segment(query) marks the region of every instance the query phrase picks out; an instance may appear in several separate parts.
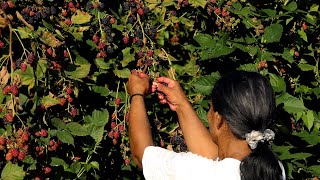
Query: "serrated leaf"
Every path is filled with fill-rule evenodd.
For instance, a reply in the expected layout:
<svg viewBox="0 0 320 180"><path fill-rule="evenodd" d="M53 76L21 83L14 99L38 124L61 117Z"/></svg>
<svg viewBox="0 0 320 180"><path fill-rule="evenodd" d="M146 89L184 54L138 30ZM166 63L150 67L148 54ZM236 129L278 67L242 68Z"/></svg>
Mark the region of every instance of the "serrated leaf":
<svg viewBox="0 0 320 180"><path fill-rule="evenodd" d="M315 68L315 66L308 64L299 64L298 67L303 71L313 71Z"/></svg>
<svg viewBox="0 0 320 180"><path fill-rule="evenodd" d="M131 49L132 48L128 47L124 49L123 48L122 53L123 59L121 61L122 67L124 67L128 65L131 61L135 60L135 55L133 51L131 52L130 53Z"/></svg>
<svg viewBox="0 0 320 180"><path fill-rule="evenodd" d="M309 153L295 153L293 154L283 154L279 156L280 160L295 159L297 159L302 160L307 158L313 155Z"/></svg>
<svg viewBox="0 0 320 180"><path fill-rule="evenodd" d="M291 55L291 50L287 49L286 48L282 54L282 57L290 63L292 63L294 60L292 53Z"/></svg>
<svg viewBox="0 0 320 180"><path fill-rule="evenodd" d="M265 28L265 32L262 37L262 43L268 43L279 42L282 36L283 28L284 27L280 24L271 24L271 25Z"/></svg>
<svg viewBox="0 0 320 180"><path fill-rule="evenodd" d="M30 35L32 31L27 27L25 26L23 27L17 27L17 30L19 34L21 39L24 39L29 38L29 33Z"/></svg>
<svg viewBox="0 0 320 180"><path fill-rule="evenodd" d="M90 22L92 16L87 12L81 11L82 10L77 10L76 13L75 13L71 16L71 20L73 24L84 24Z"/></svg>
<svg viewBox="0 0 320 180"><path fill-rule="evenodd" d="M217 43L215 47L211 49L211 48L206 50L202 52L201 57L200 55L201 59L199 60L206 60L214 58L216 58L227 55L233 52L235 49L234 47L230 47L223 45L219 43Z"/></svg>
<svg viewBox="0 0 320 180"><path fill-rule="evenodd" d="M316 145L320 143L320 138L319 134L320 136L319 130L315 130L311 132L310 133L305 130L303 131L302 131L298 133L294 134L295 136L299 137L303 140L307 142L308 144L312 145Z"/></svg>
<svg viewBox="0 0 320 180"><path fill-rule="evenodd" d="M55 105L59 104L61 102L57 99L59 98L54 97L52 94L48 94L48 95L43 97L41 101L41 103L46 109Z"/></svg>
<svg viewBox="0 0 320 180"><path fill-rule="evenodd" d="M207 127L209 127L208 125L207 114L207 113L201 106L197 108L196 111L197 114L201 120L203 124Z"/></svg>
<svg viewBox="0 0 320 180"><path fill-rule="evenodd" d="M301 112L306 110L306 108L303 103L302 101L297 98L293 96L291 97L286 99L285 103L284 101L284 106L283 108L289 113L294 113Z"/></svg>
<svg viewBox="0 0 320 180"><path fill-rule="evenodd" d="M66 124L65 124L63 120L62 122L62 120L55 117L55 119L54 117L51 121L54 126L59 130L65 129L66 128Z"/></svg>
<svg viewBox="0 0 320 180"><path fill-rule="evenodd" d="M238 70L241 70L254 72L258 72L257 66L255 64L249 63L251 64L243 64L239 66L240 67L236 69Z"/></svg>
<svg viewBox="0 0 320 180"><path fill-rule="evenodd" d="M212 73L211 75L203 76L202 76L195 81L192 85L199 93L204 93L202 94L208 95L210 94L214 84L220 78L220 74L218 73Z"/></svg>
<svg viewBox="0 0 320 180"><path fill-rule="evenodd" d="M85 119L87 123L92 124L96 126L103 126L108 123L109 119L109 113L107 109L103 109L102 111L98 110L95 110L93 111L91 116L86 116Z"/></svg>
<svg viewBox="0 0 320 180"><path fill-rule="evenodd" d="M21 79L21 84L23 85L27 85L29 90L33 88L35 84L35 78L33 68L28 64L27 63L27 67L25 72L22 72L21 69L16 70L15 73L19 75Z"/></svg>
<svg viewBox="0 0 320 180"><path fill-rule="evenodd" d="M84 58L80 56L77 56L76 58L76 62L74 64L70 64L65 72L66 75L71 77L72 78L80 79L83 78L87 77L90 71L91 64Z"/></svg>
<svg viewBox="0 0 320 180"><path fill-rule="evenodd" d="M62 159L54 157L51 157L51 161L50 166L63 166L65 170L67 167L68 169L68 164Z"/></svg>
<svg viewBox="0 0 320 180"><path fill-rule="evenodd" d="M119 70L120 69L116 69L113 71L116 76L120 78L128 78L129 77L131 73L129 69L127 68L126 68Z"/></svg>
<svg viewBox="0 0 320 180"><path fill-rule="evenodd" d="M204 8L207 3L207 0L188 0L188 1L191 5L191 6L195 7L199 7L199 6L203 8Z"/></svg>
<svg viewBox="0 0 320 180"><path fill-rule="evenodd" d="M97 143L101 142L103 138L104 132L104 126L95 126L91 125L91 131L90 135L96 142Z"/></svg>
<svg viewBox="0 0 320 180"><path fill-rule="evenodd" d="M112 62L111 59L108 63L106 62L105 62L103 58L97 58L96 57L95 62L100 69L108 70L109 69Z"/></svg>
<svg viewBox="0 0 320 180"><path fill-rule="evenodd" d="M312 127L315 119L314 120L314 115L312 110L308 110L308 111L303 113L302 118L303 121L305 126L308 128L309 131Z"/></svg>
<svg viewBox="0 0 320 180"><path fill-rule="evenodd" d="M304 41L308 42L307 34L305 32L302 28L299 30L297 30L297 31L300 36Z"/></svg>
<svg viewBox="0 0 320 180"><path fill-rule="evenodd" d="M74 139L72 135L67 131L63 130L59 131L58 130L57 135L58 139L62 141L64 143L70 144L74 146Z"/></svg>
<svg viewBox="0 0 320 180"><path fill-rule="evenodd" d="M207 34L200 33L198 34L194 37L194 39L195 41L199 43L198 44L201 46L199 47L206 48L214 48L216 43L216 40L213 39L211 35Z"/></svg>
<svg viewBox="0 0 320 180"><path fill-rule="evenodd" d="M286 90L286 84L283 78L274 74L270 73L269 72L269 77L271 85L273 88L275 92L285 92Z"/></svg>
<svg viewBox="0 0 320 180"><path fill-rule="evenodd" d="M17 164L14 164L10 161L8 161L3 169L1 173L1 178L4 180L23 180L26 174L26 172L22 169L24 168L20 166L16 163Z"/></svg>
<svg viewBox="0 0 320 180"><path fill-rule="evenodd" d="M43 59L39 59L37 63L36 71L36 75L37 79L43 78L45 75L47 68L47 60Z"/></svg>
<svg viewBox="0 0 320 180"><path fill-rule="evenodd" d="M309 167L308 166L308 171L311 171L312 173L312 175L316 177L316 176L320 176L320 165L313 165Z"/></svg>
<svg viewBox="0 0 320 180"><path fill-rule="evenodd" d="M285 9L291 12L295 11L297 8L298 7L296 2L294 1L291 2L284 6L284 10Z"/></svg>
<svg viewBox="0 0 320 180"><path fill-rule="evenodd" d="M89 135L90 132L89 131L88 126L82 125L78 124L80 123L73 122L71 122L67 124L66 127L70 132L72 135L77 136L85 136Z"/></svg>
<svg viewBox="0 0 320 180"><path fill-rule="evenodd" d="M94 169L98 169L99 171L99 163L97 161L94 161L90 162L90 164Z"/></svg>
<svg viewBox="0 0 320 180"><path fill-rule="evenodd" d="M110 93L110 91L107 87L99 86L93 86L92 89L94 92L98 93L102 96L103 96L107 97Z"/></svg>
<svg viewBox="0 0 320 180"><path fill-rule="evenodd" d="M37 31L39 36L40 36L40 40L45 44L49 46L54 48L59 46L63 44L63 43L56 38L51 32L47 31L43 28L42 28Z"/></svg>

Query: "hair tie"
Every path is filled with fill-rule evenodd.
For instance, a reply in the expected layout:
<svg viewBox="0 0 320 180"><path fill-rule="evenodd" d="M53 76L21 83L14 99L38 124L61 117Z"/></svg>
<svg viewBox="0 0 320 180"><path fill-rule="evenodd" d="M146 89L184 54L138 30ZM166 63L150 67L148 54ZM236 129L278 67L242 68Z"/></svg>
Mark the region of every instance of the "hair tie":
<svg viewBox="0 0 320 180"><path fill-rule="evenodd" d="M262 133L259 131L252 130L250 133L246 133L245 136L246 140L249 145L251 149L255 149L256 148L258 143L261 142L265 142L265 141L270 143L273 139L274 141L275 134L271 129L267 129Z"/></svg>

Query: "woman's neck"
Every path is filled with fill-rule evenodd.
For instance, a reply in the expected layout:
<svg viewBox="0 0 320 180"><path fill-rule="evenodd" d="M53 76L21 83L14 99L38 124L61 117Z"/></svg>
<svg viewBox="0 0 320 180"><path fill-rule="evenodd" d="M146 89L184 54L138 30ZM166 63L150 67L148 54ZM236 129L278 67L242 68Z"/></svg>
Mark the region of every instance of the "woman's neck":
<svg viewBox="0 0 320 180"><path fill-rule="evenodd" d="M251 153L251 151L246 141L235 138L234 136L232 137L229 136L229 137L221 139L220 143L219 141L218 144L218 151L219 159L221 160L227 158L233 158L242 161L245 157Z"/></svg>

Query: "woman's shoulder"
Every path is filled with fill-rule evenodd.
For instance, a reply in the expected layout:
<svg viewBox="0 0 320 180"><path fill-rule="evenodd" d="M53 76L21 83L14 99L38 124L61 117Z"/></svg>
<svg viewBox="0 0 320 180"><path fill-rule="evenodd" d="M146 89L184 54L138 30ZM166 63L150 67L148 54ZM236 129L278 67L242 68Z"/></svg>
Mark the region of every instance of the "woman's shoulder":
<svg viewBox="0 0 320 180"><path fill-rule="evenodd" d="M143 171L147 174L151 173L145 172L150 170L151 166L159 166L151 169L155 171L159 171L164 166L170 176L176 177L174 179L222 179L240 179L240 170L239 172L240 161L232 158L228 158L221 160L214 160L189 152L178 153L171 151L158 147L151 146L146 148L144 156L145 160L144 163L148 168ZM151 158L153 162L147 165L147 161L151 162Z"/></svg>

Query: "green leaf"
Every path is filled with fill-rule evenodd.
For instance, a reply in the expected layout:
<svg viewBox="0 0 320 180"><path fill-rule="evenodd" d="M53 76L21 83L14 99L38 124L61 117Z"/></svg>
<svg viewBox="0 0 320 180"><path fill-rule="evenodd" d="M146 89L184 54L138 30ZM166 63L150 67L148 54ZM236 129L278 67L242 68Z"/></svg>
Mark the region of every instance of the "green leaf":
<svg viewBox="0 0 320 180"><path fill-rule="evenodd" d="M75 13L71 16L71 20L73 24L84 24L90 22L92 16L87 12L81 11L82 10L77 10L76 13Z"/></svg>
<svg viewBox="0 0 320 180"><path fill-rule="evenodd" d="M286 90L286 84L283 78L274 74L270 73L269 72L269 77L271 85L273 88L275 92L285 92Z"/></svg>
<svg viewBox="0 0 320 180"><path fill-rule="evenodd" d="M276 10L268 9L262 9L262 13L263 12L268 15L268 16L272 18L276 16L277 12Z"/></svg>
<svg viewBox="0 0 320 180"><path fill-rule="evenodd" d="M241 64L237 70L241 70L254 72L258 72L257 66L255 64L249 63L251 64Z"/></svg>
<svg viewBox="0 0 320 180"><path fill-rule="evenodd" d="M296 2L294 1L291 2L283 7L285 9L288 11L292 12L296 11L297 7L298 7Z"/></svg>
<svg viewBox="0 0 320 180"><path fill-rule="evenodd" d="M114 74L120 78L128 78L129 77L131 73L129 69L127 68L126 68L119 70L120 69L116 69L112 72L114 72Z"/></svg>
<svg viewBox="0 0 320 180"><path fill-rule="evenodd" d="M283 154L279 156L280 160L284 160L293 159L303 160L313 155L309 153L295 153L293 154Z"/></svg>
<svg viewBox="0 0 320 180"><path fill-rule="evenodd" d="M314 117L314 112L312 110L308 110L308 111L303 113L302 118L303 121L305 126L307 127L309 131L310 131L310 130L312 127L314 123L315 118Z"/></svg>
<svg viewBox="0 0 320 180"><path fill-rule="evenodd" d="M298 30L297 31L300 36L304 41L308 42L307 35L303 29L301 28L302 29Z"/></svg>
<svg viewBox="0 0 320 180"><path fill-rule="evenodd" d="M212 73L211 75L203 76L200 77L195 80L196 81L192 83L192 85L195 89L197 92L202 93L206 95L208 95L210 94L214 84L220 78L220 74L218 73Z"/></svg>
<svg viewBox="0 0 320 180"><path fill-rule="evenodd" d="M23 85L27 85L29 90L33 88L35 84L35 78L33 68L28 64L27 63L27 67L25 72L22 72L21 69L16 70L14 73L19 75L19 76L21 79L21 84Z"/></svg>
<svg viewBox="0 0 320 180"><path fill-rule="evenodd" d="M276 106L278 106L278 105L283 103L288 99L293 97L293 96L286 92L285 92L281 93L281 94L276 96Z"/></svg>
<svg viewBox="0 0 320 180"><path fill-rule="evenodd" d="M106 97L110 94L110 90L106 87L100 86L93 86L92 89L95 93L99 93L101 96L105 96Z"/></svg>
<svg viewBox="0 0 320 180"><path fill-rule="evenodd" d="M303 140L307 142L308 144L312 145L316 145L320 143L320 141L319 130L315 130L311 132L310 133L305 130L302 131L298 133L292 135L299 137Z"/></svg>
<svg viewBox="0 0 320 180"><path fill-rule="evenodd" d="M10 163L12 162L10 161L9 160L3 169L1 174L1 178L4 180L23 180L26 174L26 173L23 169L23 167L21 167L17 164Z"/></svg>
<svg viewBox="0 0 320 180"><path fill-rule="evenodd" d="M65 170L67 168L68 168L69 165L62 159L54 157L51 157L51 161L50 166L63 166Z"/></svg>
<svg viewBox="0 0 320 180"><path fill-rule="evenodd" d="M17 30L19 34L21 39L25 39L30 37L29 36L32 32L28 27L24 26L25 27L17 27Z"/></svg>
<svg viewBox="0 0 320 180"><path fill-rule="evenodd" d="M99 163L97 161L94 161L90 162L90 164L94 169L98 169L99 171Z"/></svg>
<svg viewBox="0 0 320 180"><path fill-rule="evenodd" d="M48 95L43 97L41 101L41 103L46 109L55 105L59 104L60 102L55 96L54 98L52 94L48 94Z"/></svg>
<svg viewBox="0 0 320 180"><path fill-rule="evenodd" d="M292 97L286 99L284 103L284 107L283 107L285 111L287 111L289 113L295 113L305 111L307 109L304 105L302 101L297 98L293 96L290 96Z"/></svg>
<svg viewBox="0 0 320 180"><path fill-rule="evenodd" d="M54 31L55 30L53 26L49 23L44 20L42 20L43 25L48 29L51 31Z"/></svg>
<svg viewBox="0 0 320 180"><path fill-rule="evenodd" d="M66 126L68 130L69 130L72 135L77 136L85 136L89 135L90 132L89 131L88 126L84 126L79 124L80 123L73 122L71 122L66 125Z"/></svg>
<svg viewBox="0 0 320 180"><path fill-rule="evenodd" d="M57 132L57 137L64 143L70 144L74 146L74 139L72 135L67 131L63 130Z"/></svg>
<svg viewBox="0 0 320 180"><path fill-rule="evenodd" d="M104 134L104 126L96 126L92 125L90 126L91 130L90 135L96 142L97 143L101 142L103 138Z"/></svg>
<svg viewBox="0 0 320 180"><path fill-rule="evenodd" d="M92 116L86 116L85 119L86 122L92 124L96 126L103 126L108 123L109 119L109 113L107 109L103 109L102 111L98 110L94 110L92 113Z"/></svg>
<svg viewBox="0 0 320 180"><path fill-rule="evenodd" d="M37 63L36 71L36 75L37 79L43 78L45 75L45 73L47 69L47 60L45 59L40 59Z"/></svg>
<svg viewBox="0 0 320 180"><path fill-rule="evenodd" d="M216 43L216 40L212 39L212 36L208 34L198 33L200 34L197 34L194 38L195 41L203 48L214 48Z"/></svg>
<svg viewBox="0 0 320 180"><path fill-rule="evenodd" d="M309 169L307 170L311 171L313 176L320 176L320 165L313 165L307 168Z"/></svg>
<svg viewBox="0 0 320 180"><path fill-rule="evenodd" d="M56 38L55 35L48 31L44 28L40 28L42 27L38 28L37 33L40 37L40 40L45 44L49 46L54 48L59 46L63 44L63 43Z"/></svg>
<svg viewBox="0 0 320 180"><path fill-rule="evenodd" d="M124 67L128 65L131 61L135 60L135 55L133 51L131 52L130 53L131 49L132 48L128 47L122 50L123 59L121 61L122 67Z"/></svg>
<svg viewBox="0 0 320 180"><path fill-rule="evenodd" d="M84 58L80 56L77 56L76 58L76 62L74 64L70 64L65 72L65 74L71 78L79 79L87 77L90 71L90 68L91 64Z"/></svg>
<svg viewBox="0 0 320 180"><path fill-rule="evenodd" d="M54 126L59 130L65 129L66 128L66 124L62 120L57 118L58 117L54 117L51 121Z"/></svg>
<svg viewBox="0 0 320 180"><path fill-rule="evenodd" d="M203 51L200 57L202 58L199 60L206 60L219 57L227 55L233 52L236 49L233 47L229 47L219 43L216 43L216 46L213 48L208 49Z"/></svg>
<svg viewBox="0 0 320 180"><path fill-rule="evenodd" d="M88 39L86 40L86 44L87 44L92 47L91 48L90 50L94 50L96 47L95 41L94 43L92 40Z"/></svg>
<svg viewBox="0 0 320 180"><path fill-rule="evenodd" d="M312 12L318 12L319 10L319 5L315 4L314 4L311 6L309 11Z"/></svg>
<svg viewBox="0 0 320 180"><path fill-rule="evenodd" d="M265 28L265 32L262 37L262 43L268 43L279 42L282 36L283 28L284 27L280 24L271 24L271 25Z"/></svg>
<svg viewBox="0 0 320 180"><path fill-rule="evenodd" d="M207 3L207 0L188 0L188 1L191 5L191 6L195 7L199 7L199 6L203 8L204 8Z"/></svg>
<svg viewBox="0 0 320 180"><path fill-rule="evenodd" d="M298 67L303 71L313 71L315 68L315 66L308 64L298 64Z"/></svg>
<svg viewBox="0 0 320 180"><path fill-rule="evenodd" d="M108 70L109 69L111 64L112 64L112 63L111 59L109 62L105 62L103 58L97 58L96 57L95 62L100 69Z"/></svg>
<svg viewBox="0 0 320 180"><path fill-rule="evenodd" d="M289 63L293 63L294 60L293 55L291 52L293 50L287 49L286 48L282 54L282 58L283 58L289 62Z"/></svg>

